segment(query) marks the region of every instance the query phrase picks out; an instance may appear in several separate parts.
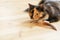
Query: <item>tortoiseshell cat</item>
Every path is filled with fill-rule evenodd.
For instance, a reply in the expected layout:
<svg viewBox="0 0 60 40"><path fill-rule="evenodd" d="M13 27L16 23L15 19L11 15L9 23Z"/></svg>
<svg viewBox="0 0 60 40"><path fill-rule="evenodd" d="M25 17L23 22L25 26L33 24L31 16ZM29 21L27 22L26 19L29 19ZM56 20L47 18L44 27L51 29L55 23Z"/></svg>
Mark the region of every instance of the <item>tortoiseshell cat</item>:
<svg viewBox="0 0 60 40"><path fill-rule="evenodd" d="M30 4L29 3L29 8L25 10L28 12L29 12L30 18L34 20L38 21L42 19L43 19L50 22L50 23L59 21L60 19L60 6L59 1L55 2L54 0L54 2L50 1L46 2L46 0L42 0L39 4L38 6ZM47 15L48 15L47 19L45 19Z"/></svg>
<svg viewBox="0 0 60 40"><path fill-rule="evenodd" d="M60 20L60 5L58 0L57 2L53 1L55 2L51 1L46 2L46 0L42 0L37 6L35 5L29 4L29 9L28 7L25 11L29 13L30 18L34 20L32 21L40 21L38 20L49 21L51 23L56 22ZM45 23L46 25L50 25L55 31L57 29L55 28L49 24Z"/></svg>

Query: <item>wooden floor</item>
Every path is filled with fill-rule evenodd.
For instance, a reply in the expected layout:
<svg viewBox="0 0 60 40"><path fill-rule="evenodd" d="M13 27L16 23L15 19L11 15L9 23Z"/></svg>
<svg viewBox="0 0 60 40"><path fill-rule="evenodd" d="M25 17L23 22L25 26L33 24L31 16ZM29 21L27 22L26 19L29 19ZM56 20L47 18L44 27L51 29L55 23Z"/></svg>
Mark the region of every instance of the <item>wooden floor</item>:
<svg viewBox="0 0 60 40"><path fill-rule="evenodd" d="M55 31L51 29L50 29L47 27L36 26L33 24L29 23L30 20L28 14L24 12L24 9L28 8L28 3L30 3L36 5L37 5L40 0L0 0L0 40L60 40L60 22L54 23L51 24L54 25L57 29L57 31Z"/></svg>

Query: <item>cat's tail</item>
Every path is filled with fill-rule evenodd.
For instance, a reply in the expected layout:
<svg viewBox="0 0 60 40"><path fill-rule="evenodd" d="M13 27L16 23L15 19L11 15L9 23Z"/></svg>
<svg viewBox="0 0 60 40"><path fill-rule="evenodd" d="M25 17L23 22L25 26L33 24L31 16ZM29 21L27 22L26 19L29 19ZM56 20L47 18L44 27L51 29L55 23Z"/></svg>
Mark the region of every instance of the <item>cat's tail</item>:
<svg viewBox="0 0 60 40"><path fill-rule="evenodd" d="M57 29L51 24L46 22L42 23L47 26L50 26L52 29L57 31Z"/></svg>

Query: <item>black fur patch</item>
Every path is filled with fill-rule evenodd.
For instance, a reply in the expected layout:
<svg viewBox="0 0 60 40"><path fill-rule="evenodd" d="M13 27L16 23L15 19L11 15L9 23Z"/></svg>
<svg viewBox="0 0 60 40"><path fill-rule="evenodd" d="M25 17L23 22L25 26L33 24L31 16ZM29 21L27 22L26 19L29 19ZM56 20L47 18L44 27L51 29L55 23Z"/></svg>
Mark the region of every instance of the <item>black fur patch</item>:
<svg viewBox="0 0 60 40"><path fill-rule="evenodd" d="M33 9L31 13L33 14L29 17L31 17L31 19L33 19L34 11Z"/></svg>
<svg viewBox="0 0 60 40"><path fill-rule="evenodd" d="M45 10L39 6L36 7L36 9L40 12Z"/></svg>

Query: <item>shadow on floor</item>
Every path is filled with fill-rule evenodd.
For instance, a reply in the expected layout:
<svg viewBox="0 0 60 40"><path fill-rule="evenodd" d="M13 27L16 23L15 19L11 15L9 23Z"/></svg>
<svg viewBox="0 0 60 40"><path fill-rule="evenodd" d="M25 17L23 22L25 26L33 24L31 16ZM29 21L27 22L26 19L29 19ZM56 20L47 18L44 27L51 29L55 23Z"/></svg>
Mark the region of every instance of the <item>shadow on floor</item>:
<svg viewBox="0 0 60 40"><path fill-rule="evenodd" d="M58 30L54 27L54 26L48 23L46 23L46 22L41 24L41 23L32 22L29 20L27 21L25 21L20 24L24 27L32 28L37 27L42 27L48 29Z"/></svg>

